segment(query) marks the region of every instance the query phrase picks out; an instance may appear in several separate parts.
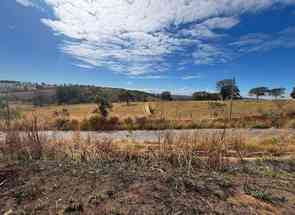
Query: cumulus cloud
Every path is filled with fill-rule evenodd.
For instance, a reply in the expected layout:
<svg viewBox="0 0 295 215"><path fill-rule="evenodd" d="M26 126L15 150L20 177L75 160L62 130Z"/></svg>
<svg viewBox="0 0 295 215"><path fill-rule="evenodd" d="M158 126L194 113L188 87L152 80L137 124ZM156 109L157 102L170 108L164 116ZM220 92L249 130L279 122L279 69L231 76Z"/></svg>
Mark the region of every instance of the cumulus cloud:
<svg viewBox="0 0 295 215"><path fill-rule="evenodd" d="M226 30L234 27L240 23L239 16L245 13L252 13L269 8L277 4L295 4L295 0L177 0L60 0L42 0L53 12L55 17L42 19L43 23L54 31L57 36L62 35L63 40L60 49L80 62L78 66L86 68L96 67L105 68L118 73L133 75L157 74L167 71L171 66L168 59L174 56L173 63L179 64L189 58L192 63L199 64L210 64L223 63L232 59L236 54L228 47L243 48L242 43L260 43L251 37L241 40L226 47L220 43L221 38L227 37ZM32 6L36 0L15 0L25 6Z"/></svg>

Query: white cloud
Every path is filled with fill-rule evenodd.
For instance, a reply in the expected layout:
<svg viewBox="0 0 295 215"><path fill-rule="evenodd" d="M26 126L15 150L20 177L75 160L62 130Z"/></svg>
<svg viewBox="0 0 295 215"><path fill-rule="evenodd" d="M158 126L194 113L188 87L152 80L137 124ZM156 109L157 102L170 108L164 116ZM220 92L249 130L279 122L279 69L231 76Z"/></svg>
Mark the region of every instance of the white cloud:
<svg viewBox="0 0 295 215"><path fill-rule="evenodd" d="M85 64L81 64L77 63L78 64L72 64L74 65L81 68L88 69L93 69L94 67L95 66Z"/></svg>
<svg viewBox="0 0 295 215"><path fill-rule="evenodd" d="M200 91L189 87L182 87L180 88L172 88L174 89L166 88L128 88L131 90L136 90L143 91L155 94L159 94L165 91L169 91L170 92L174 95L183 95L190 96L196 91Z"/></svg>
<svg viewBox="0 0 295 215"><path fill-rule="evenodd" d="M201 25L205 26L210 29L228 29L233 27L239 23L239 20L237 18L229 17L214 17L216 18L209 19L201 24Z"/></svg>
<svg viewBox="0 0 295 215"><path fill-rule="evenodd" d="M195 64L214 64L227 62L233 58L233 53L221 44L219 39L227 36L225 31L239 24L239 15L246 13L253 13L270 7L276 4L295 4L295 0L174 0L58 0L42 0L54 12L54 18L45 18L41 21L53 30L57 36L63 35L62 51L81 61L80 65L94 66L100 68L107 68L112 71L130 75L141 75L165 72L171 67L167 60L172 54L179 57L174 59L174 63L180 63L188 58ZM33 6L33 0L15 0L25 6ZM191 48L193 54L187 55L187 48Z"/></svg>
<svg viewBox="0 0 295 215"><path fill-rule="evenodd" d="M182 80L187 80L200 79L201 77L201 75L197 74L199 75L192 75L184 76L183 75Z"/></svg>
<svg viewBox="0 0 295 215"><path fill-rule="evenodd" d="M156 75L145 75L143 76L131 76L130 78L134 79L143 80L155 80L168 78L166 76Z"/></svg>
<svg viewBox="0 0 295 215"><path fill-rule="evenodd" d="M225 63L233 59L234 55L231 50L224 47L217 45L219 44L215 44L203 43L205 44L200 44L198 48L193 52L192 56L194 60L195 64L199 64L204 65L202 64L212 65L220 63Z"/></svg>
<svg viewBox="0 0 295 215"><path fill-rule="evenodd" d="M295 34L295 27L290 27L286 29L285 29L280 32L279 32L274 35L269 35L261 33L251 34L242 37L237 41L230 44L232 46L236 48L239 53L246 53L255 52L268 51L272 49L279 48L295 48L295 40L294 42Z"/></svg>
<svg viewBox="0 0 295 215"><path fill-rule="evenodd" d="M17 0L15 1L25 7L33 7L34 5L31 0Z"/></svg>

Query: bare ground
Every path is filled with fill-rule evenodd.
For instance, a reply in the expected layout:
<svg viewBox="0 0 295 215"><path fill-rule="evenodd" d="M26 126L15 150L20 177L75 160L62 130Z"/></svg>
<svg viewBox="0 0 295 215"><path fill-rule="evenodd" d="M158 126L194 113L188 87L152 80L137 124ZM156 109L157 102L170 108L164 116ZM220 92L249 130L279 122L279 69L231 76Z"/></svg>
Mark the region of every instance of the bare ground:
<svg viewBox="0 0 295 215"><path fill-rule="evenodd" d="M7 214L129 214L171 214L175 215L188 214L295 214L295 160L290 158L289 160L259 160L229 167L225 172L216 172L201 168L193 170L189 176L179 168L174 168L168 164L150 163L142 165L133 160L85 164L81 163L49 161L15 162L0 161L0 214Z"/></svg>

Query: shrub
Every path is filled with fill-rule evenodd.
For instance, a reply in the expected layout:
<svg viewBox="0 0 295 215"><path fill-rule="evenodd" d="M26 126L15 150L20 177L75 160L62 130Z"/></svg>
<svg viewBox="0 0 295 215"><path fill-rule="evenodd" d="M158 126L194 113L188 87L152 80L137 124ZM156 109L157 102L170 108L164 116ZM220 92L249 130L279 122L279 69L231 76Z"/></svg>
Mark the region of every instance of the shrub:
<svg viewBox="0 0 295 215"><path fill-rule="evenodd" d="M120 126L120 122L118 117L111 117L110 119L106 121L105 128L107 130L115 130L119 128Z"/></svg>
<svg viewBox="0 0 295 215"><path fill-rule="evenodd" d="M101 130L103 123L104 125L106 120L103 116L103 118L99 116L96 115L89 118L89 129L91 130L98 131L96 130Z"/></svg>
<svg viewBox="0 0 295 215"><path fill-rule="evenodd" d="M140 129L146 129L147 125L146 127L148 120L146 117L138 117L140 118L136 118L135 123L137 128Z"/></svg>
<svg viewBox="0 0 295 215"><path fill-rule="evenodd" d="M267 129L271 127L269 124L261 122L257 122L251 127L254 129Z"/></svg>
<svg viewBox="0 0 295 215"><path fill-rule="evenodd" d="M135 126L134 127L134 122L132 118L129 117L125 119L124 120L123 124L124 122L124 128L126 128L128 130L133 130Z"/></svg>
<svg viewBox="0 0 295 215"><path fill-rule="evenodd" d="M90 130L94 131L105 130L112 130L119 129L120 127L120 122L118 117L112 117L109 119L95 115L95 116L90 117L89 120L85 119L81 122L81 129L84 130Z"/></svg>
<svg viewBox="0 0 295 215"><path fill-rule="evenodd" d="M57 118L54 123L54 127L58 130L69 130L68 128L69 126L69 122L71 122L67 119L61 118Z"/></svg>
<svg viewBox="0 0 295 215"><path fill-rule="evenodd" d="M77 120L74 119L70 121L69 126L70 130L80 130L80 122Z"/></svg>
<svg viewBox="0 0 295 215"><path fill-rule="evenodd" d="M23 121L19 128L15 126L9 130L7 130L5 134L4 140L0 142L0 153L5 157L18 160L37 160L42 158L44 151L44 145L48 140L40 134L41 127L39 126L39 122L36 117L32 117L34 118L28 121ZM23 132L19 132L20 128L24 130Z"/></svg>
<svg viewBox="0 0 295 215"><path fill-rule="evenodd" d="M83 119L80 124L80 129L84 131L86 131L90 130L90 124L88 119Z"/></svg>

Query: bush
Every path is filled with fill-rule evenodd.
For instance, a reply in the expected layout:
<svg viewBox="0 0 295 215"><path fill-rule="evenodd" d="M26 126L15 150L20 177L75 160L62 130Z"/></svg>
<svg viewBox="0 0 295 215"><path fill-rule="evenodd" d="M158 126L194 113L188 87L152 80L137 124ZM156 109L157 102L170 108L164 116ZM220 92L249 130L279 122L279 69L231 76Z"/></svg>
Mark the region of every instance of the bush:
<svg viewBox="0 0 295 215"><path fill-rule="evenodd" d="M119 128L120 122L118 117L111 117L110 119L106 121L105 128L107 130L115 130Z"/></svg>
<svg viewBox="0 0 295 215"><path fill-rule="evenodd" d="M54 123L54 127L58 130L70 130L68 129L70 120L62 118L57 118Z"/></svg>
<svg viewBox="0 0 295 215"><path fill-rule="evenodd" d="M92 130L90 128L90 124L88 119L83 119L80 124L80 129L84 131Z"/></svg>
<svg viewBox="0 0 295 215"><path fill-rule="evenodd" d="M103 118L99 116L93 116L89 118L89 129L91 130L98 131L96 130L101 130L102 125L105 124L105 120L106 120L103 116Z"/></svg>
<svg viewBox="0 0 295 215"><path fill-rule="evenodd" d="M70 130L80 130L80 122L77 120L74 119L70 121L69 126Z"/></svg>
<svg viewBox="0 0 295 215"><path fill-rule="evenodd" d="M269 125L270 124L259 122L255 122L257 123L253 125L252 128L255 129L268 129L272 127Z"/></svg>
<svg viewBox="0 0 295 215"><path fill-rule="evenodd" d="M140 129L146 129L147 125L146 127L148 120L146 117L138 117L140 118L136 118L135 123L137 128Z"/></svg>
<svg viewBox="0 0 295 215"><path fill-rule="evenodd" d="M133 130L134 128L134 122L132 118L129 117L125 119L123 123L124 123L124 128L128 130Z"/></svg>
<svg viewBox="0 0 295 215"><path fill-rule="evenodd" d="M120 128L120 124L119 119L118 117L112 117L109 119L102 117L96 115L89 118L89 120L83 120L81 124L81 129L84 130L90 130L94 131L105 130L115 130Z"/></svg>

